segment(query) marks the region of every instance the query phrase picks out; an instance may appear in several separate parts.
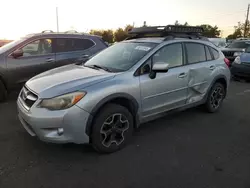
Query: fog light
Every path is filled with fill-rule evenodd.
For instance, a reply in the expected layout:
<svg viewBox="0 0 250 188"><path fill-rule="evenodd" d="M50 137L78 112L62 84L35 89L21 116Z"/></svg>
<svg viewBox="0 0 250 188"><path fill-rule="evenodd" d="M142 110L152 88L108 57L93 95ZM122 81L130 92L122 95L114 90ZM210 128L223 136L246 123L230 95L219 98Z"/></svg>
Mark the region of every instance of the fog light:
<svg viewBox="0 0 250 188"><path fill-rule="evenodd" d="M62 128L58 128L57 130L57 134L60 136L64 133L64 129Z"/></svg>

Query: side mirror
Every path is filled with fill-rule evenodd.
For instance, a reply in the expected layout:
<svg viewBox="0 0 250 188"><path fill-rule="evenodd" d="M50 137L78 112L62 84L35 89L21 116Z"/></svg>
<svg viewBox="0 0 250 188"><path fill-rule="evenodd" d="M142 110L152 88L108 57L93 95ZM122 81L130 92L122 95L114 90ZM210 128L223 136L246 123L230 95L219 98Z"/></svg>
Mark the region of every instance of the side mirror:
<svg viewBox="0 0 250 188"><path fill-rule="evenodd" d="M18 49L14 51L11 55L12 57L17 58L23 56L23 51L20 49Z"/></svg>
<svg viewBox="0 0 250 188"><path fill-rule="evenodd" d="M169 67L169 64L164 62L157 62L153 64L152 71L157 72L167 72Z"/></svg>
<svg viewBox="0 0 250 188"><path fill-rule="evenodd" d="M153 79L156 77L156 73L159 72L157 73L161 72L159 73L164 73L168 72L169 66L169 64L164 62L157 62L155 63L154 63L151 71L149 75L150 78Z"/></svg>

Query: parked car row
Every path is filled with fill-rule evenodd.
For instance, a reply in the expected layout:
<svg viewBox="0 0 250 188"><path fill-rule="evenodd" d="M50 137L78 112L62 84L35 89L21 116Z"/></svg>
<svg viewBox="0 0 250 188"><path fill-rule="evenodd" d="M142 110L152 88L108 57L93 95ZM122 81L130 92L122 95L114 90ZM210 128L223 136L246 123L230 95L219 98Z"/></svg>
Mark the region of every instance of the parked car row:
<svg viewBox="0 0 250 188"><path fill-rule="evenodd" d="M227 93L230 81L230 73L228 61L220 50L205 37L201 35L203 28L199 27L169 25L165 26L134 28L128 32L132 36L123 42L116 43L108 47L100 38L92 35L44 33L32 35L10 44L1 50L3 55L1 60L6 66L2 66L1 70L6 70L4 78L9 78L3 83L4 88L7 82L15 84L27 80L18 97L17 103L18 107L18 116L23 126L31 136L36 136L45 142L62 143L90 143L97 151L107 153L114 152L124 147L129 141L134 130L143 123L165 115L168 111L185 109L199 105L203 105L210 113L218 111ZM55 67L59 67L40 74L38 73ZM28 80L34 73L38 75Z"/></svg>
<svg viewBox="0 0 250 188"><path fill-rule="evenodd" d="M98 36L78 33L57 33L49 32L45 32L34 34L28 35L18 40L9 43L0 48L0 102L6 99L8 91L12 90L12 89L21 84L22 85L32 77L38 74L51 69L62 66L70 64L84 63L90 57L104 49L109 46Z"/></svg>

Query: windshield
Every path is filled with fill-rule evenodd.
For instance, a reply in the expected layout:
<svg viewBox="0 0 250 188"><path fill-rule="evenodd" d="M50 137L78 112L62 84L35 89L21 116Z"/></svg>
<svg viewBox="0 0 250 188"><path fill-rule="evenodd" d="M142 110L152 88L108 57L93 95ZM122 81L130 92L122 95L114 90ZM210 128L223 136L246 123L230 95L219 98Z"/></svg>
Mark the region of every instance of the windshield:
<svg viewBox="0 0 250 188"><path fill-rule="evenodd" d="M85 66L89 66L102 67L113 72L122 72L128 70L133 66L143 57L153 48L158 44L152 43L147 43L125 42L121 42L116 44L115 44L102 51L85 63Z"/></svg>
<svg viewBox="0 0 250 188"><path fill-rule="evenodd" d="M250 43L246 42L234 42L230 44L226 47L229 48L243 48L241 49L247 48L250 44Z"/></svg>
<svg viewBox="0 0 250 188"><path fill-rule="evenodd" d="M5 46L0 47L0 53L3 53L17 45L24 41L24 38L20 38L22 39L15 40L11 42L4 45Z"/></svg>

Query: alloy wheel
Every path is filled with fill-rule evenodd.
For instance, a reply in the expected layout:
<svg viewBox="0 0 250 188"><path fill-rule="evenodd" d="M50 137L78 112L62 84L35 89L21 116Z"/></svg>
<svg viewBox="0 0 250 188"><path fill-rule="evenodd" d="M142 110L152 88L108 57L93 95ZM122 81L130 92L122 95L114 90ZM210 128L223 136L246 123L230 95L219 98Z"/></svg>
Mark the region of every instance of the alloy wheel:
<svg viewBox="0 0 250 188"><path fill-rule="evenodd" d="M129 128L129 123L128 119L124 115L120 113L115 113L117 114L113 114L106 119L102 126L100 131L102 139L102 142L103 146L107 147L107 148L111 146L112 144L116 144L118 146L125 140L124 135L124 134Z"/></svg>
<svg viewBox="0 0 250 188"><path fill-rule="evenodd" d="M210 103L214 109L220 108L218 107L220 106L222 99L223 101L224 93L223 88L222 88L219 86L215 88L212 93L210 99Z"/></svg>

